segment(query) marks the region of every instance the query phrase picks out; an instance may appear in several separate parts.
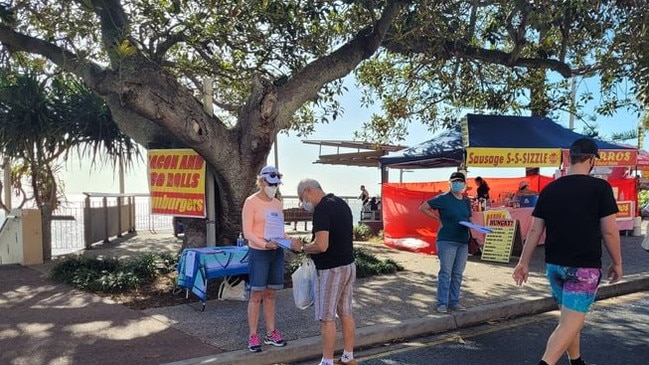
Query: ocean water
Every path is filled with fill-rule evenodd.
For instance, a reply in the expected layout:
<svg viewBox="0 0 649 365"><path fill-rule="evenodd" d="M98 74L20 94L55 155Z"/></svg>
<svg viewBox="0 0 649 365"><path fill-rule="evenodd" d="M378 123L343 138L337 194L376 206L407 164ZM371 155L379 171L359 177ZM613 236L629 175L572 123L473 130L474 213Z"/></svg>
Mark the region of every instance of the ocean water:
<svg viewBox="0 0 649 365"><path fill-rule="evenodd" d="M56 220L52 222L52 253L56 256L78 251L84 249L84 237L83 212L86 196L82 194L69 194L53 215L66 217L66 220ZM136 231L152 233L169 233L173 232L172 221L172 216L160 215L153 215L150 211L150 201L148 195L135 196L136 218ZM357 197L342 197L350 205L355 223L359 221L362 204ZM299 206L299 200L297 196L284 196L284 208L295 208ZM91 197L91 206L102 206L104 199L97 197ZM116 205L118 199L111 197L106 199L108 205ZM304 222L299 222L296 228L300 231L304 231ZM0 209L0 222L4 222L6 214ZM285 229L290 232L293 228L293 223ZM311 229L310 222L307 226L307 230Z"/></svg>

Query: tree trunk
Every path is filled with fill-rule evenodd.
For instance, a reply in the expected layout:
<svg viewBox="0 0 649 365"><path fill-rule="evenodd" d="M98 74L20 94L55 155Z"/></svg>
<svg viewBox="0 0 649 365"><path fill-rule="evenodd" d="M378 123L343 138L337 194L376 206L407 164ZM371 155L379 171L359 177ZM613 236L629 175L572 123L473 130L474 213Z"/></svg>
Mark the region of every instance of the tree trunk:
<svg viewBox="0 0 649 365"><path fill-rule="evenodd" d="M255 191L256 177L261 168L265 165L275 137L279 129L277 108L275 96L275 87L269 82L262 80L253 80L252 92L247 102L239 114L237 127L231 130L217 146L228 155L227 161L223 161L210 154L202 154L206 162L213 171L215 187L215 195L212 203L215 207L215 241L217 246L234 245L241 229L241 211L246 198ZM207 243L207 225L212 223L203 218L179 218L185 228L182 248L195 247L205 247ZM155 140L152 144L159 148L179 148L179 146L165 144L164 141Z"/></svg>
<svg viewBox="0 0 649 365"><path fill-rule="evenodd" d="M42 221L41 223L42 237L43 259L45 261L50 261L52 258L52 232L51 228L52 224L52 211L51 207L49 203L43 203L40 208Z"/></svg>
<svg viewBox="0 0 649 365"><path fill-rule="evenodd" d="M192 248L205 247L207 242L206 233L206 219L200 218L180 218L179 221L183 224L184 228L184 233L182 245L182 249L187 248Z"/></svg>
<svg viewBox="0 0 649 365"><path fill-rule="evenodd" d="M215 195L213 203L215 206L215 237L216 246L220 246L235 245L238 234L242 231L241 224L241 211L245 200L254 190L255 181L250 182L248 177L244 174L234 176L234 181L227 181L223 179L215 178ZM184 232L182 248L188 248L205 247L207 242L207 228L208 220L203 218L178 218L184 227Z"/></svg>

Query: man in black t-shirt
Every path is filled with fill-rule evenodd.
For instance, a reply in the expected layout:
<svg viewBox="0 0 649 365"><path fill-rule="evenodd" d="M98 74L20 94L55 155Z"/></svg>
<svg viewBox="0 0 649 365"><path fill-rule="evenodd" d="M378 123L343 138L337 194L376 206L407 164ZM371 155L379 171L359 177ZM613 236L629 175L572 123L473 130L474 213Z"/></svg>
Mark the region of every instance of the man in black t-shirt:
<svg viewBox="0 0 649 365"><path fill-rule="evenodd" d="M303 179L298 185L297 191L300 202L304 209L313 213L313 235L312 242L301 246L297 241L292 244L292 249L310 254L318 271L315 298L315 317L321 324L323 355L320 365L334 365L333 359L336 334L335 314L340 318L342 329L344 350L340 359L336 360L336 364L344 364L355 365L356 361L353 357L353 350L355 338L355 326L352 308L353 287L355 282L356 272L353 250L353 219L351 209L344 200L332 194L326 194L316 180L310 179Z"/></svg>
<svg viewBox="0 0 649 365"><path fill-rule="evenodd" d="M518 286L527 280L529 273L529 264L544 229L546 230L545 250L546 272L552 291L552 295L559 305L561 312L559 324L548 340L544 354L538 365L555 365L562 355L567 352L571 365L585 365L580 353L580 335L586 314L594 300L601 277L602 238L613 262L607 270L607 277L611 283L619 281L622 276L622 263L619 232L616 220L617 206L611 187L607 181L589 175L599 155L597 146L593 140L588 138L579 138L570 147L570 165L567 175L547 185L540 194L532 215L533 219L519 262L512 275Z"/></svg>

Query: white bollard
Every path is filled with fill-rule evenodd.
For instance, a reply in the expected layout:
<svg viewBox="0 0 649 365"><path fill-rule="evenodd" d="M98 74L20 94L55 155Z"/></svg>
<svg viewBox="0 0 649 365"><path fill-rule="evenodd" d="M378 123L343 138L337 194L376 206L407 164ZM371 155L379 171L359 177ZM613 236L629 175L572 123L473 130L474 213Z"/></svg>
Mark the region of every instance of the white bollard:
<svg viewBox="0 0 649 365"><path fill-rule="evenodd" d="M638 216L634 218L634 222L632 236L636 237L642 235L641 231L641 227L642 217Z"/></svg>

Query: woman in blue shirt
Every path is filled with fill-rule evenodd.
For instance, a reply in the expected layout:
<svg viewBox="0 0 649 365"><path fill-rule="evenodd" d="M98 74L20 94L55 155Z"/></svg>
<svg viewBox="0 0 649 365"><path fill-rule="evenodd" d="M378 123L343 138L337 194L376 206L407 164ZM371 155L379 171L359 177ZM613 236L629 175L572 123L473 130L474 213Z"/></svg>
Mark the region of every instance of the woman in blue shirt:
<svg viewBox="0 0 649 365"><path fill-rule="evenodd" d="M453 172L449 179L450 191L439 195L423 203L419 208L422 213L429 217L441 221L437 236L437 253L440 263L440 269L438 274L437 293L437 312L445 313L451 310L460 311L467 310L459 304L460 288L468 256L469 231L467 227L458 223L462 221L470 221L471 207L469 200L462 193L466 186L465 175L459 172Z"/></svg>

